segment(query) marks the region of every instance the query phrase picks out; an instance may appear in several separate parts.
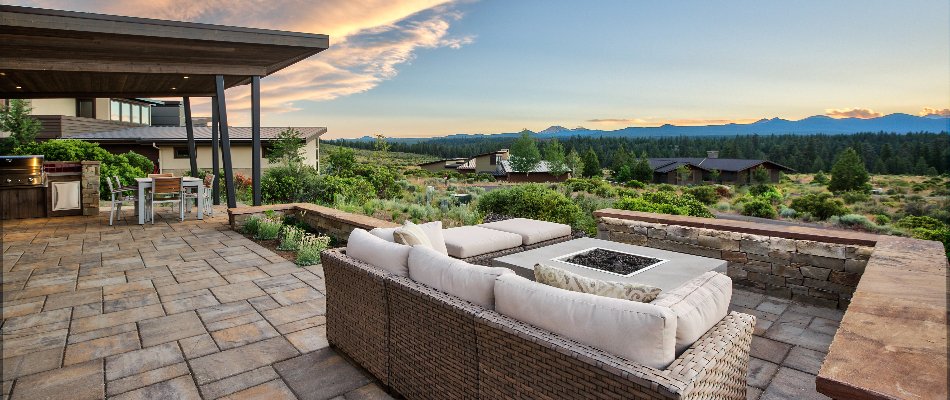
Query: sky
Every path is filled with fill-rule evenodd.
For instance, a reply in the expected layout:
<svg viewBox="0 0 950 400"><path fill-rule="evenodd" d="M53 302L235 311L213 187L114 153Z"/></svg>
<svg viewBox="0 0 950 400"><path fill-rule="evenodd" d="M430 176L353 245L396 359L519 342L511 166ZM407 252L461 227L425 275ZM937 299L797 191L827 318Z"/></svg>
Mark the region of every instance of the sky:
<svg viewBox="0 0 950 400"><path fill-rule="evenodd" d="M634 1L436 0L201 0L107 0L0 0L6 4L327 34L332 46L327 50L262 80L263 126L327 126L326 139L380 134L391 137L422 137L461 133L515 132L525 128L537 131L552 125L611 130L630 126L697 125L750 122L775 117L795 120L814 115L867 118L894 113L950 115L950 2L945 0L883 1L683 1L661 2ZM227 91L229 118L235 125L249 124L249 89L245 86ZM207 101L195 99L195 115L211 114Z"/></svg>

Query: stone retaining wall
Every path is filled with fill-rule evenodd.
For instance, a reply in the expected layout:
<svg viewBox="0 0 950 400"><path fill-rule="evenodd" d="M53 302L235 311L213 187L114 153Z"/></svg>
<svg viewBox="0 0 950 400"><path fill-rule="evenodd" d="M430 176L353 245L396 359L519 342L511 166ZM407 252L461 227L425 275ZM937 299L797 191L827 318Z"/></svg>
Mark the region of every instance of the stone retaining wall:
<svg viewBox="0 0 950 400"><path fill-rule="evenodd" d="M253 215L263 216L268 210L286 215L292 215L311 227L337 239L345 242L353 229L359 228L368 230L378 227L399 227L399 224L367 216L340 211L335 209L307 203L291 203L263 206L234 208L228 210L230 224L233 230L240 230L247 219Z"/></svg>
<svg viewBox="0 0 950 400"><path fill-rule="evenodd" d="M639 220L632 214L626 217L611 212L612 217L599 211L598 237L602 239L721 259L728 261L728 275L738 284L756 288L770 295L827 307L844 309L848 306L874 247L856 244L832 243L783 237L777 226L773 235L754 234L730 230L705 227L685 226L678 221L672 219L663 223L657 220L655 213L651 222Z"/></svg>

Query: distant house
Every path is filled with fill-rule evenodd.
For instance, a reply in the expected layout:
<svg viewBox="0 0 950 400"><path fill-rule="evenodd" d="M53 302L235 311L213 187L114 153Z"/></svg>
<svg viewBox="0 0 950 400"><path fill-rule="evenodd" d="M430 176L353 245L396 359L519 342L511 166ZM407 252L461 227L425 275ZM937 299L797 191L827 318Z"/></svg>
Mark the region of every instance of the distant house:
<svg viewBox="0 0 950 400"><path fill-rule="evenodd" d="M674 158L651 158L647 160L654 171L654 183L684 184L700 184L707 181L713 181L714 171L718 171L719 177L715 181L719 183L745 184L752 183L752 170L760 167L768 171L771 182L779 182L780 172L795 172L790 168L767 160L745 159L728 159L718 158L718 151L709 151L706 158L690 158L686 157Z"/></svg>
<svg viewBox="0 0 950 400"><path fill-rule="evenodd" d="M514 182L552 182L561 181L570 178L571 174L567 173L558 177L550 174L547 163L542 161L534 170L528 173L515 172L509 163L510 154L507 148L496 151L480 154L466 158L451 158L420 164L420 168L436 173L440 172L453 171L461 173L481 173L493 175L496 179Z"/></svg>
<svg viewBox="0 0 950 400"><path fill-rule="evenodd" d="M175 126L147 126L102 132L84 133L68 135L63 138L79 139L99 143L101 147L115 154L125 153L131 150L152 160L159 171L174 173L180 175L190 171L190 162L187 145L185 127ZM233 171L249 175L252 167L251 144L251 129L247 127L229 127ZM327 131L324 127L296 127L305 143L303 150L304 164L317 167L319 162L319 137ZM211 127L195 126L194 131L197 154L198 168L210 170L212 165ZM279 133L288 128L272 127L261 127L262 153L262 169L273 166L266 160L272 142L276 139ZM220 165L223 169L223 160Z"/></svg>

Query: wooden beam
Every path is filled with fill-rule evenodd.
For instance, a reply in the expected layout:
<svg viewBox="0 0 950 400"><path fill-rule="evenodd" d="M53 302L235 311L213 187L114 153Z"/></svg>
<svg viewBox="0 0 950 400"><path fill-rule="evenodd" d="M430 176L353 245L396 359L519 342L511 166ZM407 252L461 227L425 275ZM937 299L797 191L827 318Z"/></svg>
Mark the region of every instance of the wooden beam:
<svg viewBox="0 0 950 400"><path fill-rule="evenodd" d="M197 156L191 107L190 98L186 96L187 97L183 97L183 105L185 116L186 134L188 146L191 175L193 177L198 177Z"/></svg>
<svg viewBox="0 0 950 400"><path fill-rule="evenodd" d="M0 69L9 71L24 70L119 73L171 74L188 75L203 75L220 74L232 76L237 75L267 75L267 66L224 65L220 64L203 65L183 62L179 63L163 62L140 62L133 60L123 60L117 61L99 60L30 58L13 56L0 58Z"/></svg>
<svg viewBox="0 0 950 400"><path fill-rule="evenodd" d="M216 95L218 102L219 125L220 129L222 146L222 151L227 198L227 204L229 208L236 208L236 198L231 156L231 150L228 129L228 124L227 117L224 78L221 74L216 77Z"/></svg>
<svg viewBox="0 0 950 400"><path fill-rule="evenodd" d="M260 76L253 76L251 83L251 118L252 124L251 128L252 140L252 181L253 205L258 206L262 204L261 181L261 161L262 151L261 147L260 96Z"/></svg>

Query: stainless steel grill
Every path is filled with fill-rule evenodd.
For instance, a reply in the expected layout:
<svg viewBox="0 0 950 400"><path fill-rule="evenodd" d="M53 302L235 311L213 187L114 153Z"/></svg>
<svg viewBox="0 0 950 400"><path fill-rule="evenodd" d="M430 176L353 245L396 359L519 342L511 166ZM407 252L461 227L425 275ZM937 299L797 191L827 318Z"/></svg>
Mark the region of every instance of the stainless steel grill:
<svg viewBox="0 0 950 400"><path fill-rule="evenodd" d="M31 155L27 156L0 156L0 187L41 187L46 185L46 174L43 167L44 163L44 156L40 155Z"/></svg>

